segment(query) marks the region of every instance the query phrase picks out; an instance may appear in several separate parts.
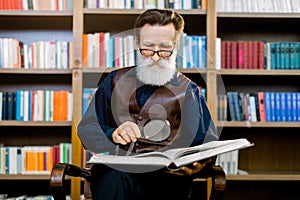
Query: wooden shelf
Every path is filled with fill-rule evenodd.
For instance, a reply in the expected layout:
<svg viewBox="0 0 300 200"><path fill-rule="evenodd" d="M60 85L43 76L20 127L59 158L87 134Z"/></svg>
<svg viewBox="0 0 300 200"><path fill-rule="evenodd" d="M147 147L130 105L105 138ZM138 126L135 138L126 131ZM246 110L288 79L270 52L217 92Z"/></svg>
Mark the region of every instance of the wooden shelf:
<svg viewBox="0 0 300 200"><path fill-rule="evenodd" d="M0 175L0 180L50 180L50 174L16 174L10 175L6 174L4 175Z"/></svg>
<svg viewBox="0 0 300 200"><path fill-rule="evenodd" d="M252 174L248 175L227 175L226 178L229 181L300 181L300 174Z"/></svg>
<svg viewBox="0 0 300 200"><path fill-rule="evenodd" d="M5 69L1 68L0 70L0 74L38 74L36 75L43 74L72 74L72 69Z"/></svg>
<svg viewBox="0 0 300 200"><path fill-rule="evenodd" d="M84 68L82 69L83 73L109 73L114 70L119 69L117 68ZM199 73L206 73L207 71L207 69L201 68L202 69L198 68L192 68L188 69L178 68L179 71L183 73L192 73L190 74Z"/></svg>
<svg viewBox="0 0 300 200"><path fill-rule="evenodd" d="M233 127L231 128L238 127L242 127L249 128L253 127L262 128L279 128L277 127L283 128L281 127L288 128L299 128L299 122L258 122L240 121L228 121L224 122L218 122L218 126L221 127Z"/></svg>
<svg viewBox="0 0 300 200"><path fill-rule="evenodd" d="M25 121L7 120L4 120L0 121L0 126L21 126L30 126L49 127L59 127L64 126L62 127L71 126L72 124L72 122L66 121L51 121L47 122L37 121Z"/></svg>
<svg viewBox="0 0 300 200"><path fill-rule="evenodd" d="M217 12L217 17L230 18L266 18L300 18L300 13L271 13L253 12L249 13L237 12Z"/></svg>
<svg viewBox="0 0 300 200"><path fill-rule="evenodd" d="M195 74L199 73L202 74L207 72L208 70L205 68L206 69L202 68L194 68L188 69L182 68L178 68L179 71L183 73Z"/></svg>
<svg viewBox="0 0 300 200"><path fill-rule="evenodd" d="M34 16L73 16L73 12L71 11L36 11L30 10L26 11L22 10L0 10L0 16Z"/></svg>
<svg viewBox="0 0 300 200"><path fill-rule="evenodd" d="M265 70L251 69L247 70L241 69L223 69L218 71L218 73L221 75L246 75L263 76L283 76L281 75L290 76L299 76L300 74L300 70Z"/></svg>
<svg viewBox="0 0 300 200"><path fill-rule="evenodd" d="M85 73L110 73L112 71L118 69L116 68L82 68L82 72Z"/></svg>
<svg viewBox="0 0 300 200"><path fill-rule="evenodd" d="M113 15L111 14L122 15L132 15L132 14L136 15L140 14L146 10L144 9L90 9L92 8L87 9L85 8L83 12L85 13L83 14L106 14ZM206 10L197 9L193 9L179 10L173 9L183 15L206 15Z"/></svg>
<svg viewBox="0 0 300 200"><path fill-rule="evenodd" d="M42 180L49 181L50 179L50 174L9 174L11 175L5 174L1 174L0 176L0 180ZM66 176L66 180L70 180L70 177L68 176Z"/></svg>

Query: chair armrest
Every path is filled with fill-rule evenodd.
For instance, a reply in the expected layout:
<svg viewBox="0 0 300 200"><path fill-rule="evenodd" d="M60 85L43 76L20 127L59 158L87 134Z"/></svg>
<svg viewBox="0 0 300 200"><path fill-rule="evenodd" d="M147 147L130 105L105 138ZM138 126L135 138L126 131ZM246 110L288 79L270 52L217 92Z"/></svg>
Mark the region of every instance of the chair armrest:
<svg viewBox="0 0 300 200"><path fill-rule="evenodd" d="M224 192L226 188L226 175L222 167L220 166L213 166L212 169L214 176L213 182L214 186L212 190L213 190L213 194L212 194L214 199L222 199L223 197Z"/></svg>
<svg viewBox="0 0 300 200"><path fill-rule="evenodd" d="M50 177L50 186L54 199L64 199L66 198L65 189L65 175L76 177L81 177L90 180L90 175L91 177L90 171L89 169L85 169L71 164L65 163L57 163L53 168Z"/></svg>

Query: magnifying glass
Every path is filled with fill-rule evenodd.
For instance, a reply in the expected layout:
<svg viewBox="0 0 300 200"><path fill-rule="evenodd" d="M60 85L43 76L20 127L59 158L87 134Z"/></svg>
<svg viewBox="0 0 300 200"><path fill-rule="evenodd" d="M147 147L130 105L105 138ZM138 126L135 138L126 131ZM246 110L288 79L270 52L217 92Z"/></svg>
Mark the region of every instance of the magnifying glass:
<svg viewBox="0 0 300 200"><path fill-rule="evenodd" d="M143 127L142 128L141 132L142 134L147 140L155 142L160 142L165 140L169 137L171 132L170 123L168 120L160 119L152 119L148 121L147 121Z"/></svg>
<svg viewBox="0 0 300 200"><path fill-rule="evenodd" d="M145 123L145 124L141 129L142 137L137 140L143 140L145 139L152 142L161 142L165 140L170 136L171 132L170 122L168 120L160 119L150 119L150 120ZM130 155L134 147L135 143L136 142L132 142L129 147L127 151L126 156Z"/></svg>

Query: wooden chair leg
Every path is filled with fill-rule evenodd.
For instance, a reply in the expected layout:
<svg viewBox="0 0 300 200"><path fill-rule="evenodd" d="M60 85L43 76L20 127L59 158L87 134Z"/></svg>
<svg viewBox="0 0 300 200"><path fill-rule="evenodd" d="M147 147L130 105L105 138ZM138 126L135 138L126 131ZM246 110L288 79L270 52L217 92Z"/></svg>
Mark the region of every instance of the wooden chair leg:
<svg viewBox="0 0 300 200"><path fill-rule="evenodd" d="M207 178L206 183L207 192L206 190L207 197L206 200L210 200L212 191L213 189L212 190L213 186L213 181L211 177L209 178Z"/></svg>

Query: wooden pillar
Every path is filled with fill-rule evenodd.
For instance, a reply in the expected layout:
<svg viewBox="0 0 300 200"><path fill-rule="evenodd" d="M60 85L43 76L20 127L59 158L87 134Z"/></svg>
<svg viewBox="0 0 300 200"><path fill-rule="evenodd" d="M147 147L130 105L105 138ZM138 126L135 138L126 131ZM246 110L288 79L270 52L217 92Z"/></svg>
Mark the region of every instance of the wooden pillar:
<svg viewBox="0 0 300 200"><path fill-rule="evenodd" d="M74 0L73 3L73 62L72 81L73 103L72 129L72 163L78 166L82 166L82 145L77 133L77 126L82 116L82 71L81 67L82 59L82 46L83 24L83 0ZM81 178L75 177L71 177L71 196L72 200L79 200L81 193Z"/></svg>
<svg viewBox="0 0 300 200"><path fill-rule="evenodd" d="M206 29L207 45L207 79L206 84L207 82L207 100L208 106L212 116L214 122L216 123L217 121L217 87L216 68L215 64L216 54L215 43L217 32L217 27L216 20L217 18L216 13L216 9L215 0L208 0L207 3L207 16L206 20L207 25Z"/></svg>

